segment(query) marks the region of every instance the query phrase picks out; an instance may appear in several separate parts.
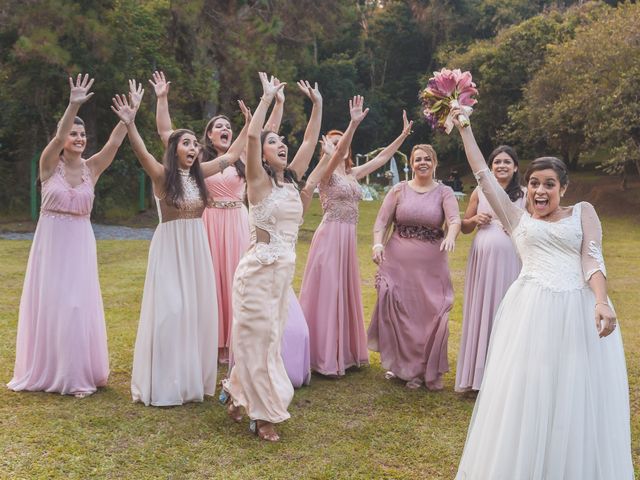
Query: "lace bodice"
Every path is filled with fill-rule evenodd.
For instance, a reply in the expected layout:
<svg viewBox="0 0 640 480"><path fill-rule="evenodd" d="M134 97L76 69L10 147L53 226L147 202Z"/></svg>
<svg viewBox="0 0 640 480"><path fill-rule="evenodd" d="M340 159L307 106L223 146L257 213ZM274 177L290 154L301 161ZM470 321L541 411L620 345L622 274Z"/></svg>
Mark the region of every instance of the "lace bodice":
<svg viewBox="0 0 640 480"><path fill-rule="evenodd" d="M329 221L356 224L358 221L358 203L362 198L362 191L356 179L350 176L346 177L335 173L326 181L322 181L319 187L320 198L324 214L323 221Z"/></svg>
<svg viewBox="0 0 640 480"><path fill-rule="evenodd" d="M166 197L160 199L156 197L159 219L161 223L181 219L192 219L201 217L205 207L201 197L199 189L195 180L187 171L179 170L179 177L183 187L183 197L179 206L177 207L170 203Z"/></svg>
<svg viewBox="0 0 640 480"><path fill-rule="evenodd" d="M272 264L282 256L287 255L295 255L295 248L299 227L302 222L303 209L299 194L294 185L287 183L280 187L273 185L270 194L257 204L249 206L249 215L251 239L251 244L254 248L255 256L261 264ZM258 241L257 228L269 234L269 243Z"/></svg>
<svg viewBox="0 0 640 480"><path fill-rule="evenodd" d="M94 187L88 167L83 159L82 168L82 183L74 187L69 184L65 176L64 160L60 160L54 172L49 178L42 182L41 216L72 219L75 218L88 218L91 212L94 199Z"/></svg>
<svg viewBox="0 0 640 480"><path fill-rule="evenodd" d="M563 291L584 288L593 274L599 270L606 276L606 271L602 254L601 241L602 233L600 223L593 206L586 202L579 203L574 206L571 216L555 222L551 222L535 219L512 203L508 196L487 169L476 174L483 192L508 232L510 232L522 261L521 278L533 281L553 291Z"/></svg>

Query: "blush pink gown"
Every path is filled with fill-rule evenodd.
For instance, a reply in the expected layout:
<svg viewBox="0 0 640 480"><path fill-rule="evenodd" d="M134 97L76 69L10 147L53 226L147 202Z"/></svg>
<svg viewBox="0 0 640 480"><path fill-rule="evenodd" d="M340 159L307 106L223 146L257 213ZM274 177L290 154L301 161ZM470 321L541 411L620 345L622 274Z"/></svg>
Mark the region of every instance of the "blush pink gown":
<svg viewBox="0 0 640 480"><path fill-rule="evenodd" d="M216 292L218 307L218 353L220 361L229 361L230 337L233 317L232 302L233 278L240 260L249 248L250 239L248 210L244 204L246 181L238 175L236 167L232 165L219 174L213 175L205 179L210 198L209 205L202 214L213 262L217 288ZM286 370L294 387L297 388L310 383L309 333L305 319L295 294L292 289L288 296L289 302L288 319L285 326L282 343L282 355Z"/></svg>
<svg viewBox="0 0 640 480"><path fill-rule="evenodd" d="M83 164L82 184L72 187L65 178L64 162L61 160L52 176L42 183L42 206L29 257L20 305L14 374L7 386L13 390L57 392L62 394L89 393L106 384L109 373L107 339L97 264L96 243L90 220L94 196L94 187L87 164Z"/></svg>
<svg viewBox="0 0 640 480"><path fill-rule="evenodd" d="M454 295L449 270L447 253L439 250L443 235L442 227L446 219L448 223L460 223L458 205L451 188L440 184L435 189L425 193L417 193L405 181L394 186L385 199L376 219L376 229L388 224L389 219L393 218L394 230L384 250L385 259L380 266L376 278L377 299L368 333L369 349L380 352L382 367L405 381L419 380L426 384L440 381L442 375L449 370L447 357L448 325L448 314L451 309Z"/></svg>
<svg viewBox="0 0 640 480"><path fill-rule="evenodd" d="M463 327L456 371L456 391L479 390L482 381L493 320L498 307L508 289L518 276L521 268L521 263L511 238L505 231L482 191L478 188L478 205L477 212L491 214L493 219L489 224L479 227L473 241L468 258L465 281L463 320ZM524 208L524 196L514 202L519 208Z"/></svg>
<svg viewBox="0 0 640 480"><path fill-rule="evenodd" d="M313 237L300 291L300 302L309 328L311 351L311 369L325 375L344 375L346 368L369 364L360 287L361 282L358 263L356 230L358 218L358 203L362 197L360 187L353 176L342 176L334 173L329 179L320 184L320 197L324 213L322 221Z"/></svg>

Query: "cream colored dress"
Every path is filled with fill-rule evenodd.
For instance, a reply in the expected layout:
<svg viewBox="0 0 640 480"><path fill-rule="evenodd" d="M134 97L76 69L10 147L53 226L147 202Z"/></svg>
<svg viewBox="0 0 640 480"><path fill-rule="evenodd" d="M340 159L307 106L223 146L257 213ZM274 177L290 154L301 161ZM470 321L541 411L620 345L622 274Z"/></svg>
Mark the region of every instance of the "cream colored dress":
<svg viewBox="0 0 640 480"><path fill-rule="evenodd" d="M202 218L204 207L197 185L187 171L180 171L180 178L183 183L184 200L178 209L164 199L156 199L160 220L151 242L139 323L135 346L131 388L133 400L156 406L168 406L203 400L203 395L215 395L217 368L218 307L215 293L215 280L211 256Z"/></svg>
<svg viewBox="0 0 640 480"><path fill-rule="evenodd" d="M240 261L234 277L233 292L233 321L231 339L235 363L228 379L223 382L223 387L230 395L235 405L244 407L251 420L262 420L274 423L282 422L290 417L287 408L293 397L294 391L286 371L281 355L281 341L288 314L289 299L288 295L294 272L296 255L295 246L303 209L298 192L292 184L285 184L280 187L274 185L270 194L259 203L249 207L251 239L250 249ZM256 240L269 236L269 243Z"/></svg>

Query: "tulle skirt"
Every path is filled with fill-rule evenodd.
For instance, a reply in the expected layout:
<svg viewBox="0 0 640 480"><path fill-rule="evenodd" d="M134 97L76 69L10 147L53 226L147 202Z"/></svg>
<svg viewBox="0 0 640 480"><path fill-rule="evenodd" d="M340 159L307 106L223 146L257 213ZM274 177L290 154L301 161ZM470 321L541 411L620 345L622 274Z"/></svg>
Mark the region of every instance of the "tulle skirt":
<svg viewBox="0 0 640 480"><path fill-rule="evenodd" d="M631 461L629 396L625 361L620 330L603 339L598 337L594 319L595 297L589 288L560 292L552 291L525 279L518 279L509 290L497 312L490 344L484 378L474 411L456 480L568 479L595 480L631 480L634 475Z"/></svg>

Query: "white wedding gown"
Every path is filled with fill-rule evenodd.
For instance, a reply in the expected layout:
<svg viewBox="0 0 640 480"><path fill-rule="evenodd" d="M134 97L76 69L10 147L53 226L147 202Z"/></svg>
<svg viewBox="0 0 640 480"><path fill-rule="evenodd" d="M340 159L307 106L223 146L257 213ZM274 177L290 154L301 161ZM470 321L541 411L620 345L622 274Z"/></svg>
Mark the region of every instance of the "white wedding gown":
<svg viewBox="0 0 640 480"><path fill-rule="evenodd" d="M520 275L507 292L497 312L490 342L485 374L471 421L456 480L629 480L634 478L631 456L629 397L625 360L619 327L607 337L599 338L595 323L595 297L587 282L596 271L605 272L601 251L601 232L599 220L592 206L586 202L575 205L571 216L556 222L541 221L516 208L487 169L475 174L493 209L512 236L523 265Z"/></svg>

